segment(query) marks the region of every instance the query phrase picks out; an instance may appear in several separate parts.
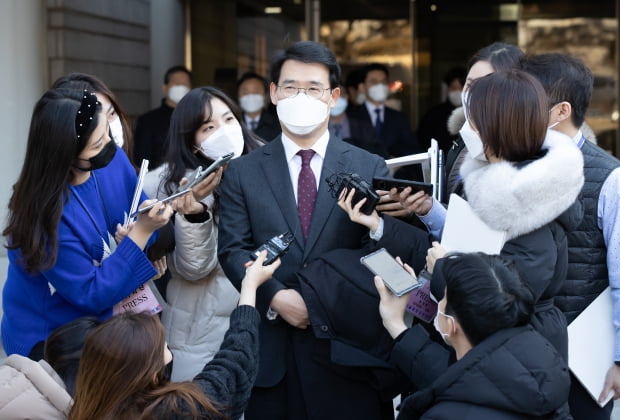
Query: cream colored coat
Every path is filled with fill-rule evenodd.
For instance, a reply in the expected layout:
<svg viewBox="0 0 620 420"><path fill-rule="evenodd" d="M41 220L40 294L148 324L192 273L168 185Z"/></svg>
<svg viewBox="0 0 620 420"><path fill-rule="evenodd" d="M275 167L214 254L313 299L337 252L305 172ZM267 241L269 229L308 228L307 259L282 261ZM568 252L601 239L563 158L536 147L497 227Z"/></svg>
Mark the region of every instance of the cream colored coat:
<svg viewBox="0 0 620 420"><path fill-rule="evenodd" d="M175 250L168 255L167 262L172 276L167 287L167 301L162 314L162 321L167 331L168 344L174 356L172 377L173 381L191 380L217 352L229 325L230 314L237 305L240 295L224 274L218 262L217 253L217 226L212 215L205 223L190 223L181 214L175 214ZM165 198L162 182L166 169L165 165L147 173L143 191L150 197ZM214 199L210 196L205 199L205 203L211 207Z"/></svg>
<svg viewBox="0 0 620 420"><path fill-rule="evenodd" d="M66 419L72 405L72 399L65 389L63 381L47 362L43 360L36 362L28 358L15 354L8 357L0 368L0 419L6 420L21 419L43 420Z"/></svg>

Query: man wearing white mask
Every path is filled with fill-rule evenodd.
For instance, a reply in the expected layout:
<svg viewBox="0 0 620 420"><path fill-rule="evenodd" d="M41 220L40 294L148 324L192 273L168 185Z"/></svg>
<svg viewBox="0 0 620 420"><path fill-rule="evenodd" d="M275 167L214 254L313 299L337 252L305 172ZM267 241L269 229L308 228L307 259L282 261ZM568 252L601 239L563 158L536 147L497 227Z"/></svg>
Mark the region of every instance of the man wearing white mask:
<svg viewBox="0 0 620 420"><path fill-rule="evenodd" d="M238 101L242 110L245 124L249 128L257 135L266 142L270 141L277 137L281 132L279 123L275 114L266 102L266 89L267 84L265 78L254 72L250 71L243 74L237 82Z"/></svg>
<svg viewBox="0 0 620 420"><path fill-rule="evenodd" d="M440 148L444 151L444 155L447 153L457 136L449 133L447 125L448 119L455 109L462 104L461 96L467 73L465 67L453 67L445 75L443 79L442 86L446 92L446 96L444 101L432 107L428 110L420 121L418 129L417 136L420 146L424 149L429 149L431 142L431 138L437 140Z"/></svg>
<svg viewBox="0 0 620 420"><path fill-rule="evenodd" d="M412 131L407 117L401 112L385 105L389 95L389 73L387 67L377 62L364 67L363 83L359 86L367 98L362 105L350 108L349 116L370 122L374 126L376 141L382 144L387 151L386 158L397 157L414 153L421 151L417 141Z"/></svg>
<svg viewBox="0 0 620 420"><path fill-rule="evenodd" d="M168 130L172 113L177 103L191 90L191 72L183 66L175 66L168 69L164 77L164 83L162 87L163 96L160 107L153 109L142 115L137 119L135 127L134 144L134 151L133 155L134 161L139 165L142 159L149 159L149 169L153 169L159 166L163 161L165 151L164 148L165 140Z"/></svg>
<svg viewBox="0 0 620 420"><path fill-rule="evenodd" d="M369 238L367 229L350 221L346 213L339 210L325 178L334 174L355 172L370 183L374 176L388 176L388 170L383 159L344 142L327 131L331 111L336 105L341 93L339 88L340 68L333 53L323 45L310 41L296 42L277 55L271 68L270 98L276 106L283 134L271 142L247 155L231 161L221 184L221 211L218 246L220 264L233 284L239 289L250 253L270 239L288 231L295 237L276 274L257 291L257 308L263 318L260 329L260 355L257 378L245 416L245 420L264 419L326 419L392 418L391 401L384 401L358 368L335 363L333 349L326 340L318 340L309 324L308 309L301 295L297 271L326 252L338 248L360 248Z"/></svg>

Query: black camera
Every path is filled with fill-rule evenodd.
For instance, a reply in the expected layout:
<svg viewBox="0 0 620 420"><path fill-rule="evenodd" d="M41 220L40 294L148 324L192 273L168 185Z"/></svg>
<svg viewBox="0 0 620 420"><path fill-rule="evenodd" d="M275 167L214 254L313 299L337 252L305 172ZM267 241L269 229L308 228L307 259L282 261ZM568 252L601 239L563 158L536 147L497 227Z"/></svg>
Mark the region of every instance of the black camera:
<svg viewBox="0 0 620 420"><path fill-rule="evenodd" d="M369 215L373 212L379 200L379 197L373 189L371 185L357 174L353 173L341 173L337 174L334 174L327 178L326 181L334 198L338 199L344 188L348 192L352 189L356 189L352 201L352 205L354 206L361 200L366 198L366 202L362 206L360 210L364 214Z"/></svg>
<svg viewBox="0 0 620 420"><path fill-rule="evenodd" d="M263 250L267 250L267 255L263 265L265 266L271 264L278 258L285 254L293 241L295 236L289 232L285 232L285 233L275 236L262 245L252 253L249 256L255 261Z"/></svg>

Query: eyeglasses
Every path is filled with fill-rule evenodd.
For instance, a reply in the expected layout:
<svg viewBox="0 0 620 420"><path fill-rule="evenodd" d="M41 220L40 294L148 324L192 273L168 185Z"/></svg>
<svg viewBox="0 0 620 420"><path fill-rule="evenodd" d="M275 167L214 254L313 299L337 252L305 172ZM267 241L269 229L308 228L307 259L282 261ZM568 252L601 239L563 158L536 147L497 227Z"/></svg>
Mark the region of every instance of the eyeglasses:
<svg viewBox="0 0 620 420"><path fill-rule="evenodd" d="M325 91L330 90L331 92L331 88L322 88L314 86L307 88L302 88L291 85L278 85L278 87L283 94L287 98L291 98L296 97L302 90L309 97L317 100L322 98Z"/></svg>

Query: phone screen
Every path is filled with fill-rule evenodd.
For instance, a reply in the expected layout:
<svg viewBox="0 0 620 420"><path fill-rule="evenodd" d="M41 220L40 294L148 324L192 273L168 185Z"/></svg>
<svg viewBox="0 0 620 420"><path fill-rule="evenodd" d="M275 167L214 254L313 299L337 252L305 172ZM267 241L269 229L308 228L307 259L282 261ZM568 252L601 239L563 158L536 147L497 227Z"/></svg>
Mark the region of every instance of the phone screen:
<svg viewBox="0 0 620 420"><path fill-rule="evenodd" d="M385 248L381 249L361 258L360 262L376 275L380 276L386 285L396 296L400 296L422 285L417 279L410 274L389 254Z"/></svg>

